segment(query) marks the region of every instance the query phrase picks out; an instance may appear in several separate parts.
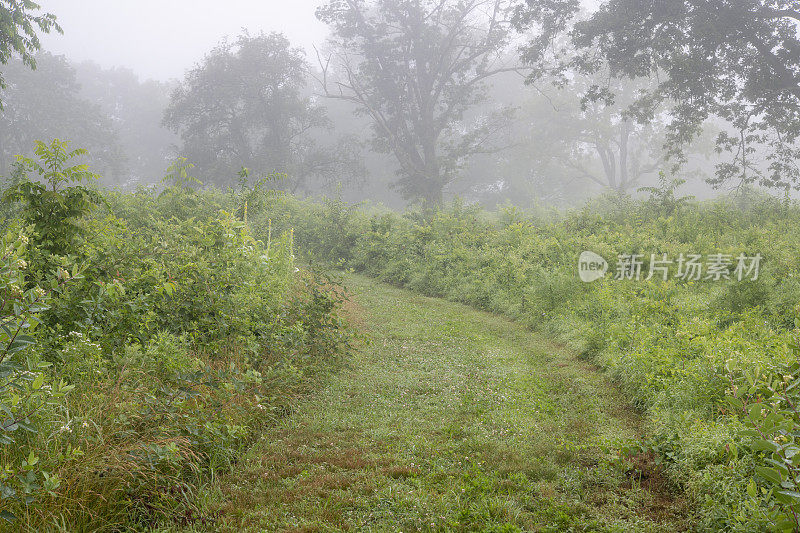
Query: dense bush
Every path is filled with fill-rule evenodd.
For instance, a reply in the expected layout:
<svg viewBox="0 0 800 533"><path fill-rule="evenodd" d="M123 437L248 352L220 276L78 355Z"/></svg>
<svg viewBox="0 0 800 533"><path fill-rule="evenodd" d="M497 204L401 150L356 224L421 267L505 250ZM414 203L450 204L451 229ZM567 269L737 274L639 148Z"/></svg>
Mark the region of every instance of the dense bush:
<svg viewBox="0 0 800 533"><path fill-rule="evenodd" d="M494 214L458 203L439 211L411 211L401 216L378 208L355 208L338 201L306 202L274 192L269 180L236 191L200 190L184 160L172 166L163 189L101 194L84 182L92 177L84 167L68 165L72 154L62 142L38 146L39 161L22 160L7 191L0 272L0 515L10 528L110 529L171 523L209 525L215 517L204 516L193 495L203 480L232 464L259 429L286 411L347 344L347 331L337 311L340 296L328 282L296 267L295 252L311 266L319 262L355 269L393 284L498 312L558 337L604 368L649 420L649 449L660 455L674 480L697 502L701 529L743 531L798 528L800 444L797 353L800 262L794 251L800 235L800 206L752 195L696 204L656 189L648 202L608 196L572 213L523 213L509 206ZM582 283L577 276L577 258L588 249L614 262L618 254L643 254L645 273L651 254L760 254L766 258L757 281L611 280Z"/></svg>
<svg viewBox="0 0 800 533"><path fill-rule="evenodd" d="M391 283L502 313L536 328L553 333L602 366L638 408L648 412L653 450L662 454L675 482L700 504L700 528L747 531L796 527L800 498L794 468L800 457L793 452L800 439L796 426L800 421L791 399L762 415L728 406L745 369L760 368L759 384L784 383L784 375L796 376L781 366L797 359L789 348L795 333L796 304L800 303L800 260L795 252L800 236L800 206L749 193L708 203L694 203L657 190L650 200L641 202L619 197L601 198L582 209L561 215L523 214L510 207L493 214L460 203L435 212L411 212L404 215L353 209L332 200L319 206L286 198L270 212L276 227L295 227L300 247L320 260L349 267ZM578 256L586 249L606 257L613 271L618 254L644 254L643 272L647 273L651 253L677 258L681 254L761 254L765 258L757 281L612 280L610 275L592 284L581 283L577 274ZM746 426L765 426L780 448L753 446ZM761 405L774 401L775 391L755 386L743 403Z"/></svg>
<svg viewBox="0 0 800 533"><path fill-rule="evenodd" d="M245 446L315 384L315 376L332 365L349 339L339 312L339 293L325 280L295 266L292 231L276 231L262 242L253 238L241 215L237 216L237 194L197 190L188 173L188 165L177 162L163 191L104 194L81 182L91 177L85 167L68 165L73 154L64 142L38 146L39 161L24 160L14 183L6 190L6 232L0 264L0 472L0 522L10 529L117 530L141 526L209 524L215 517L204 516L195 496L200 485L234 463Z"/></svg>

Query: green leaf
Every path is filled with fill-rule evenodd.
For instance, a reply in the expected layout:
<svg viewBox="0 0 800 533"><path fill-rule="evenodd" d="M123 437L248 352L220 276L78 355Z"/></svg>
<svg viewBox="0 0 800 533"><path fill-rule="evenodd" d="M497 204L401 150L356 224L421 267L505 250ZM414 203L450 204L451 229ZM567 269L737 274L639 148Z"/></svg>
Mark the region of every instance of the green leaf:
<svg viewBox="0 0 800 533"><path fill-rule="evenodd" d="M744 405L742 401L741 400L737 398L732 396L728 396L727 398L726 396L726 401L734 411L740 411L742 410Z"/></svg>
<svg viewBox="0 0 800 533"><path fill-rule="evenodd" d="M796 531L796 525L793 518L785 517L780 517L777 521L775 525L776 531L782 532L786 532L790 533Z"/></svg>
<svg viewBox="0 0 800 533"><path fill-rule="evenodd" d="M759 439L752 443L750 446L752 450L757 452L762 451L773 452L777 451L778 447L775 442L768 440L763 439Z"/></svg>
<svg viewBox="0 0 800 533"><path fill-rule="evenodd" d="M748 410L748 416L751 421L755 422L759 422L761 418L761 414L764 407L760 404L752 404Z"/></svg>
<svg viewBox="0 0 800 533"><path fill-rule="evenodd" d="M38 432L37 428L29 423L30 421L28 420L26 421L19 421L16 425L20 428L30 433L36 433Z"/></svg>
<svg viewBox="0 0 800 533"><path fill-rule="evenodd" d="M9 345L8 350L11 354L22 350L35 343L34 339L28 336L20 335Z"/></svg>
<svg viewBox="0 0 800 533"><path fill-rule="evenodd" d="M787 505L794 505L800 503L800 492L788 490L779 490L775 492L776 499Z"/></svg>
<svg viewBox="0 0 800 533"><path fill-rule="evenodd" d="M780 484L782 480L780 473L775 469L761 466L757 466L755 469L757 474L766 480L771 482L775 484Z"/></svg>

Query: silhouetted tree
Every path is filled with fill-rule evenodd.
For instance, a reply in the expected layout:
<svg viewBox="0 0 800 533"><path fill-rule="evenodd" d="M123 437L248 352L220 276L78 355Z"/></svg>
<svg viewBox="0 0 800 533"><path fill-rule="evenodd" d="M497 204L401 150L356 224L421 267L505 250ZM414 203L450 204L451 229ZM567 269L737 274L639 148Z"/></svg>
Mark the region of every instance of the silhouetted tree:
<svg viewBox="0 0 800 533"><path fill-rule="evenodd" d="M238 170L245 166L254 174L267 174L275 171L289 174L291 190L308 190L316 186L319 180L345 179L360 170L344 140L341 146L323 147L311 137L312 132L331 127L324 109L304 93L307 85L308 66L301 50L293 47L283 35L273 33L254 37L244 34L233 43L223 43L213 50L198 67L189 72L181 85L173 92L170 104L165 113L164 123L179 134L183 142L183 155L196 164L200 177L218 184L234 184Z"/></svg>
<svg viewBox="0 0 800 533"><path fill-rule="evenodd" d="M127 178L126 156L119 140L117 127L98 105L82 97L75 71L64 57L41 53L36 56L38 68L33 72L20 60L9 62L6 71L7 85L0 93L4 106L0 113L0 174L7 174L16 154L31 155L36 140L67 139L89 150L85 160L103 176L106 183L118 183Z"/></svg>
<svg viewBox="0 0 800 533"><path fill-rule="evenodd" d="M103 68L91 62L84 62L75 67L81 95L84 99L97 104L117 129L120 143L124 149L129 177L133 182L152 183L162 178L164 171L173 159L175 147L179 141L177 136L162 125L163 114L170 102L170 95L175 84L151 80L141 81L133 71L125 68Z"/></svg>
<svg viewBox="0 0 800 533"><path fill-rule="evenodd" d="M667 104L671 118L667 139L668 155L680 164L685 160L684 148L701 132L703 123L711 117L721 118L730 125L717 138L717 150L732 156L717 166L715 184L734 179L779 187L800 186L800 147L800 41L797 30L800 14L797 1L791 0L606 0L588 20L575 25L573 41L584 51L570 63L585 72L596 72L609 67L611 76L652 77L660 81L655 88L643 94L631 109L633 116L646 121L653 117L659 105ZM574 0L557 0L546 3L558 4L563 17L576 13L578 5ZM598 85L586 95L595 100L612 97L608 88ZM528 0L529 9L536 10L543 0Z"/></svg>
<svg viewBox="0 0 800 533"><path fill-rule="evenodd" d="M399 164L400 177L396 184L407 199L420 199L430 204L440 203L446 186L456 178L461 167L471 156L496 149L495 134L507 124L507 113L494 113L465 120L467 112L486 100L486 79L499 73L519 70L504 53L510 40L513 0L331 0L317 11L317 17L332 29L330 57L320 58L323 75L321 81L327 97L351 101L372 120L374 132L373 145L376 150L393 154Z"/></svg>

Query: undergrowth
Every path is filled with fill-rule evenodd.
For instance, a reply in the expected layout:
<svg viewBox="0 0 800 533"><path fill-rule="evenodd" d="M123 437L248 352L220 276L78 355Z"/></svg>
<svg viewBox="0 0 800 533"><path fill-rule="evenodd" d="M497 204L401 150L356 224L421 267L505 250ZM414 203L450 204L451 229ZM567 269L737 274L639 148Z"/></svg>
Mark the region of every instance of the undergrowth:
<svg viewBox="0 0 800 533"><path fill-rule="evenodd" d="M334 200L319 204L286 198L271 211L272 227L294 227L299 245L317 261L353 269L395 285L502 313L535 329L553 334L602 367L620 386L635 407L648 414L650 439L646 445L668 471L673 482L698 504L698 529L739 531L796 530L800 498L793 466L799 461L800 421L793 399L781 399L780 424L773 414L731 408L730 399L742 396L741 371L756 368L744 405L775 403L776 382L794 389L798 375L783 368L793 362L800 291L800 260L795 252L800 233L800 205L747 192L711 202L675 201L671 195L654 195L649 201L607 196L571 213L522 212L510 206L493 213L457 202L437 211L410 211L402 215L375 208L356 208ZM763 257L758 278L707 280L646 279L652 253L657 257L719 254ZM590 285L578 278L578 257L588 249L609 261L612 273ZM643 254L641 280L611 279L620 254ZM755 439L753 429L767 423L766 435Z"/></svg>
<svg viewBox="0 0 800 533"><path fill-rule="evenodd" d="M82 152L68 150L66 143L37 144L37 160L20 159L13 178L6 186L0 268L0 530L109 531L184 526L212 526L218 518L206 512L196 496L200 488L231 468L263 429L284 415L335 363L348 343L349 333L339 312L341 294L328 280L296 265L292 231L277 232L263 241L255 240L238 210L239 193L198 190L184 161L175 163L164 186L128 194L99 192L87 167L73 163Z"/></svg>

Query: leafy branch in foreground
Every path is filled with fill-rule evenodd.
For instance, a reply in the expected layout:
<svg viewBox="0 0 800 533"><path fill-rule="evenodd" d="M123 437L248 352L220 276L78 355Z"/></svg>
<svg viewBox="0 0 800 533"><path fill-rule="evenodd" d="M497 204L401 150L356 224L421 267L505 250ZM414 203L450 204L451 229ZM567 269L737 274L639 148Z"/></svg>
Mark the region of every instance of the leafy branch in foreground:
<svg viewBox="0 0 800 533"><path fill-rule="evenodd" d="M36 62L34 54L42 47L35 29L47 34L53 29L60 33L64 33L56 21L56 17L51 14L36 15L31 13L40 10L40 5L30 0L1 0L0 5L0 64L7 64L13 54L18 54L26 65L35 70ZM0 72L0 89L5 89L5 82ZM0 99L0 111L3 103Z"/></svg>
<svg viewBox="0 0 800 533"><path fill-rule="evenodd" d="M6 508L10 500L22 500L27 506L41 490L52 493L60 484L59 476L46 470L47 462L41 460L32 448L26 455L21 451L30 436L40 432L38 414L47 407L59 405L73 387L62 380L48 381L46 372L51 363L40 360L32 350L36 342L33 332L40 323L39 314L47 309L54 296L62 291L67 284L82 278L77 267L70 272L62 268L44 284L30 284L25 275L28 265L26 259L29 240L23 233L12 230L2 239L3 254L0 258L0 448L2 459L0 463L0 517L12 521L16 517ZM80 450L70 448L67 454L71 457L80 454Z"/></svg>
<svg viewBox="0 0 800 533"><path fill-rule="evenodd" d="M4 192L3 200L9 202L21 202L23 206L22 217L25 224L33 227L35 250L39 253L64 256L73 251L75 241L80 232L79 221L103 200L100 193L80 183L98 179L97 175L89 171L87 164L71 164L72 160L87 154L83 149L69 150L67 142L55 139L49 145L37 140L35 148L36 159L18 156L17 163L23 177L19 182ZM35 182L25 174L33 174L38 178ZM52 261L44 260L48 265L52 266Z"/></svg>
<svg viewBox="0 0 800 533"><path fill-rule="evenodd" d="M765 368L759 365L742 371L732 370L730 393L725 399L729 407L740 416L747 429L740 433L746 440L746 446L756 457L755 473L757 478L751 479L747 487L748 496L753 500L752 510L758 509L758 502L763 501L768 504L767 517L777 531L800 531L800 410L800 363L795 361L787 364L778 364ZM800 345L793 343L790 347L795 356L800 355ZM736 456L739 452L735 445L729 445L729 454ZM755 479L762 480L760 487Z"/></svg>

